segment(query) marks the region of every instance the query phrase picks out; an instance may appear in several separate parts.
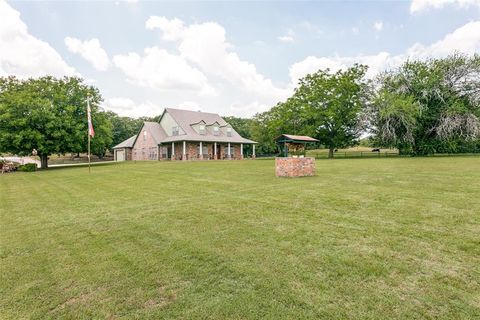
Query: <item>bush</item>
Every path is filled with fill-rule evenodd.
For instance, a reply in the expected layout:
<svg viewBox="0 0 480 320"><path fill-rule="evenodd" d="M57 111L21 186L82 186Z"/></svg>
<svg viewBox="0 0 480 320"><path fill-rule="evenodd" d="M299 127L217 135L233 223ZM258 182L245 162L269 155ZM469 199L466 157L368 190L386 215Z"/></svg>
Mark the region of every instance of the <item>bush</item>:
<svg viewBox="0 0 480 320"><path fill-rule="evenodd" d="M27 172L33 172L37 170L37 165L34 163L27 163L27 164L19 166L18 171Z"/></svg>

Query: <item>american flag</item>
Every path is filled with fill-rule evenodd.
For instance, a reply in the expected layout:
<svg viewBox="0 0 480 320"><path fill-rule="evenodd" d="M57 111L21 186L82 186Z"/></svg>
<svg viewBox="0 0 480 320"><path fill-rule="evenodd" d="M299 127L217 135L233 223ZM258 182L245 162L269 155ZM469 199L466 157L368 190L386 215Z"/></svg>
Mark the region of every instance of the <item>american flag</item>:
<svg viewBox="0 0 480 320"><path fill-rule="evenodd" d="M89 100L89 98L87 98L87 109L88 127L88 133L90 137L94 137L95 135L95 134L91 118L91 110Z"/></svg>

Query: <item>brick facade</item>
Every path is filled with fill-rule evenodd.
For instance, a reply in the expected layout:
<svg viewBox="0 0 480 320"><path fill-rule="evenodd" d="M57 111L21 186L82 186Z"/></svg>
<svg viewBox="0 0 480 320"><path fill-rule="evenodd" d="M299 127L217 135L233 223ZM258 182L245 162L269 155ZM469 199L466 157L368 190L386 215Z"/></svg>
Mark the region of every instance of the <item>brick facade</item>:
<svg viewBox="0 0 480 320"><path fill-rule="evenodd" d="M149 131L142 127L142 130L137 138L132 151L132 160L159 160L158 152L159 152L157 144L152 135Z"/></svg>
<svg viewBox="0 0 480 320"><path fill-rule="evenodd" d="M315 159L312 157L299 158L287 157L284 158L278 157L275 160L275 173L277 177L291 177L314 176L315 174Z"/></svg>
<svg viewBox="0 0 480 320"><path fill-rule="evenodd" d="M146 130L147 134L145 135L142 129L129 155L129 159L134 160L182 160L183 156L183 141L174 142L174 153L172 154L172 143L167 143L157 146L155 141L150 133ZM214 160L214 143L210 142L202 142L203 153L202 158L199 153L199 148L200 142L186 142L186 160ZM228 143L217 143L217 159L228 159ZM231 159L242 159L240 148L240 144L231 143Z"/></svg>
<svg viewBox="0 0 480 320"><path fill-rule="evenodd" d="M199 152L199 142L186 142L186 160L214 160L214 154L215 152L214 147L214 143L208 142L202 142L203 153L201 158ZM227 159L228 149L228 144L217 143L217 159ZM183 152L183 142L175 142L175 154L173 158L170 154L171 160L181 160ZM231 151L232 159L241 159L240 144L231 144Z"/></svg>

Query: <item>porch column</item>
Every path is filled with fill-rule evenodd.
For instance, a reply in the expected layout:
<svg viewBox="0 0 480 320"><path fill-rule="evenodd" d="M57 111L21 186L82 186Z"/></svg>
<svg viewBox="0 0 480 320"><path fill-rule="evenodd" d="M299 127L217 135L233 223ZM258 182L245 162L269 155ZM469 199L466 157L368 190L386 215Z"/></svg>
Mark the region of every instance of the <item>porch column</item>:
<svg viewBox="0 0 480 320"><path fill-rule="evenodd" d="M175 160L175 145L173 141L172 143L172 149L171 160Z"/></svg>
<svg viewBox="0 0 480 320"><path fill-rule="evenodd" d="M183 141L183 149L182 160L186 160L186 141Z"/></svg>
<svg viewBox="0 0 480 320"><path fill-rule="evenodd" d="M231 157L231 146L229 141L228 146L228 159L232 158Z"/></svg>
<svg viewBox="0 0 480 320"><path fill-rule="evenodd" d="M253 149L252 150L252 159L255 159L256 158L255 151L255 144L252 144Z"/></svg>
<svg viewBox="0 0 480 320"><path fill-rule="evenodd" d="M217 144L218 143L214 142L214 160L217 160Z"/></svg>
<svg viewBox="0 0 480 320"><path fill-rule="evenodd" d="M240 158L243 159L243 143L241 143L240 146Z"/></svg>
<svg viewBox="0 0 480 320"><path fill-rule="evenodd" d="M199 157L201 159L203 159L203 146L201 141L200 140Z"/></svg>

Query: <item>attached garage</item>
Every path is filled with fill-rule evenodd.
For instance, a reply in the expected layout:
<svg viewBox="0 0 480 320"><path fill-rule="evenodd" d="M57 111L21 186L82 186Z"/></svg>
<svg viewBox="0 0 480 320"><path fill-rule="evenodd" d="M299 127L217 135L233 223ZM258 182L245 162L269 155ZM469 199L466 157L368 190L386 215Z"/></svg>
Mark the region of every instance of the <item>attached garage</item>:
<svg viewBox="0 0 480 320"><path fill-rule="evenodd" d="M121 161L132 160L132 150L136 137L136 135L135 135L117 145L113 147L114 156L114 160L117 161Z"/></svg>
<svg viewBox="0 0 480 320"><path fill-rule="evenodd" d="M125 161L125 149L119 149L115 150L115 157L116 161Z"/></svg>

